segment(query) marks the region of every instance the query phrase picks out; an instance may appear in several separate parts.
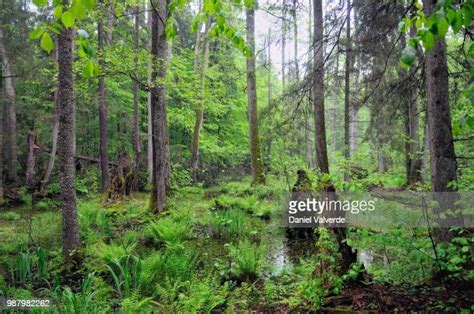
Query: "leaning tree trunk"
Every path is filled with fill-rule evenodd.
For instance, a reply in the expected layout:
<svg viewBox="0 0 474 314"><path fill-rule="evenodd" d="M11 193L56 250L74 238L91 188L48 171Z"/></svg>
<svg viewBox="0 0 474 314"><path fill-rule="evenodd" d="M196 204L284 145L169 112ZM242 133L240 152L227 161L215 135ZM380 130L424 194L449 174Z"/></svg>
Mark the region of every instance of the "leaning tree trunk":
<svg viewBox="0 0 474 314"><path fill-rule="evenodd" d="M63 256L68 258L79 249L80 243L80 239L76 203L75 178L74 145L74 126L75 114L73 71L73 29L64 27L58 37L58 62L59 66L58 81L59 130L58 147L58 162L60 170L60 184L61 204L62 212ZM68 0L63 0L64 5L68 5Z"/></svg>
<svg viewBox="0 0 474 314"><path fill-rule="evenodd" d="M3 61L5 84L5 93L7 102L6 107L6 121L4 130L5 140L5 146L6 156L5 156L7 167L7 181L12 182L16 182L17 178L16 168L17 162L16 126L16 98L13 80L13 74L11 61L8 54L8 53L3 32L0 28L0 56Z"/></svg>
<svg viewBox="0 0 474 314"><path fill-rule="evenodd" d="M203 45L202 50L201 75L200 80L200 96L198 108L196 110L196 116L194 130L192 139L191 150L191 166L193 179L196 183L199 164L199 153L200 135L202 127L204 114L205 94L205 84L206 72L208 64L209 37L208 34L211 24L211 19L212 18L208 17L205 28ZM200 35L196 35L196 44L198 48L197 50L195 49L194 71L197 77L198 69L199 50L199 46ZM200 30L197 31L200 33Z"/></svg>
<svg viewBox="0 0 474 314"><path fill-rule="evenodd" d="M443 38L437 38L434 48L426 54L425 67L426 65L426 90L428 117L429 138L431 153L431 188L433 192L453 192L455 189L449 183L457 180L457 164L453 141L449 101L448 70L446 54L446 44ZM454 207L454 198L445 195L438 199L440 207L438 211L443 211ZM435 233L437 240L442 241L449 239L450 235L448 229L438 228ZM427 15L432 14L436 0L423 0L424 10Z"/></svg>
<svg viewBox="0 0 474 314"><path fill-rule="evenodd" d="M151 74L152 82L158 82L152 89L151 97L152 129L153 155L153 178L150 208L155 212L160 212L164 210L169 190L169 163L168 159L169 149L167 122L166 95L165 87L167 59L168 55L166 33L167 8L168 4L168 0L153 0L152 27L151 53L153 57L152 76Z"/></svg>
<svg viewBox="0 0 474 314"><path fill-rule="evenodd" d="M139 94L138 83L135 79L133 82L133 97L134 95L133 104L133 132L132 132L134 152L135 154L135 163L134 176L136 177L140 168L141 147L140 138L139 115ZM134 50L135 56L134 60L135 70L136 72L138 69L138 60L139 38L139 25L140 21L139 16L140 12L140 7L136 5L135 12L134 39Z"/></svg>
<svg viewBox="0 0 474 314"><path fill-rule="evenodd" d="M257 98L256 91L255 57L255 8L257 5L257 1L254 1L251 7L247 7L246 12L247 41L250 46L251 51L247 57L247 88L248 110L250 146L251 162L252 166L253 180L255 184L265 184L265 179L264 170L260 147L258 128Z"/></svg>
<svg viewBox="0 0 474 314"><path fill-rule="evenodd" d="M327 150L325 128L324 93L324 50L323 15L322 0L313 0L314 24L314 30L313 55L314 59L313 66L313 97L315 116L317 156L319 171L323 174L329 174L329 168ZM342 268L345 272L352 264L356 262L356 254L346 242L346 238L347 232L346 228L334 228L334 232L342 258ZM329 192L329 197L337 199L334 187L330 182L324 188L324 192Z"/></svg>
<svg viewBox="0 0 474 314"><path fill-rule="evenodd" d="M351 5L350 0L348 0L347 3L346 31L346 35L347 45L346 49L345 72L345 89L344 112L344 157L347 163L350 159L350 117L351 113L350 96L350 82L351 60L352 56L351 51L351 26L350 21ZM347 182L349 181L349 172L347 167L344 173L344 181Z"/></svg>
<svg viewBox="0 0 474 314"><path fill-rule="evenodd" d="M286 47L286 0L282 0L282 14L281 27L282 35L281 39L282 47L281 57L282 77L282 91L284 92L286 84L286 55L285 51Z"/></svg>
<svg viewBox="0 0 474 314"><path fill-rule="evenodd" d="M99 76L98 87L99 111L99 121L100 139L99 148L101 175L101 187L102 191L106 191L110 186L109 162L108 151L108 134L107 111L107 99L105 81L105 77L102 75ZM98 24L98 48L100 56L99 59L99 65L102 70L105 66L104 57L104 31L103 22L100 18Z"/></svg>

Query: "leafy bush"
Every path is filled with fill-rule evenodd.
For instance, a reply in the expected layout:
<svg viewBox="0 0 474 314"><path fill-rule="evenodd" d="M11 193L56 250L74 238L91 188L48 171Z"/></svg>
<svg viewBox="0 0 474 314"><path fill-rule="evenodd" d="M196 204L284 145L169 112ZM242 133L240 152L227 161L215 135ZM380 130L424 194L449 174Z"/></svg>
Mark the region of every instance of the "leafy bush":
<svg viewBox="0 0 474 314"><path fill-rule="evenodd" d="M125 255L119 258L105 259L106 266L113 281L116 291L121 298L125 298L129 297L139 289L141 282L142 263L140 258L132 255Z"/></svg>

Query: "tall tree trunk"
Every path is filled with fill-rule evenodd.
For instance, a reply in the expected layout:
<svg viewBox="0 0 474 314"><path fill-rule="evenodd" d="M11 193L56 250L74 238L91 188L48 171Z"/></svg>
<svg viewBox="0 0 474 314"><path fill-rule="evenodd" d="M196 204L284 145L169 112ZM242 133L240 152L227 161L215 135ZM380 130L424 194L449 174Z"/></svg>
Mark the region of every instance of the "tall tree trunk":
<svg viewBox="0 0 474 314"><path fill-rule="evenodd" d="M317 162L318 167L321 173L329 173L329 168L327 152L325 128L324 91L324 48L323 19L322 0L313 0L314 20L314 33L313 54L313 95L314 113L315 135L315 139Z"/></svg>
<svg viewBox="0 0 474 314"><path fill-rule="evenodd" d="M134 98L133 113L133 132L132 132L134 152L135 156L135 167L134 172L136 177L140 168L141 147L140 138L139 113L139 92L138 83L135 79L133 82L133 94ZM136 5L135 10L135 14L134 37L134 50L135 56L134 60L135 70L136 72L138 69L138 55L139 43L140 7Z"/></svg>
<svg viewBox="0 0 474 314"><path fill-rule="evenodd" d="M246 12L246 19L247 41L251 48L251 52L247 57L247 88L248 110L250 146L251 159L253 176L253 180L255 184L265 184L265 179L263 163L261 156L260 144L259 142L257 105L255 63L255 8L257 5L257 1L253 2L254 7L247 7Z"/></svg>
<svg viewBox="0 0 474 314"><path fill-rule="evenodd" d="M7 181L15 183L17 179L16 165L17 165L16 122L16 98L13 80L13 74L11 61L8 54L8 53L3 32L0 28L0 55L3 61L5 83L6 107L6 116L4 132L6 157L5 155L7 170Z"/></svg>
<svg viewBox="0 0 474 314"><path fill-rule="evenodd" d="M351 42L351 25L350 21L351 9L351 4L350 0L348 0L347 3L346 31L346 38L347 42L346 49L345 72L345 90L344 113L344 156L347 163L350 159L350 117L351 113L350 94L350 82L351 60L352 56L351 51L352 47ZM344 178L345 182L349 182L349 172L347 169L344 173Z"/></svg>
<svg viewBox="0 0 474 314"><path fill-rule="evenodd" d="M286 52L285 54L286 46L286 14L287 10L286 5L286 0L282 0L282 21L281 19L282 26L281 24L282 36L281 40L282 46L281 58L282 76L282 91L284 92L286 84Z"/></svg>
<svg viewBox="0 0 474 314"><path fill-rule="evenodd" d="M148 182L151 186L153 182L153 151L152 128L152 112L151 108L152 92L150 91L148 92L147 107L147 158ZM148 8L147 25L151 33L152 27L152 12L153 8L150 1L148 4ZM147 65L148 69L147 83L150 88L152 85L151 77L152 71L152 59L150 58ZM150 43L150 52L151 50L151 41Z"/></svg>
<svg viewBox="0 0 474 314"><path fill-rule="evenodd" d="M313 104L311 91L308 96L308 105L306 119L306 130L305 134L306 140L306 158L308 166L311 169L315 168L313 151L314 151L312 136L312 119L313 115L312 104ZM308 5L309 9L308 10L309 15L308 22L308 32L309 44L313 40L312 33L312 0L308 0ZM311 70L312 66L312 57L310 53L308 53L308 66Z"/></svg>
<svg viewBox="0 0 474 314"><path fill-rule="evenodd" d="M202 49L201 69L200 84L200 92L198 108L196 110L196 114L194 130L192 139L191 152L191 164L193 180L196 182L197 178L197 174L199 169L199 153L200 135L202 128L204 114L205 96L205 84L206 72L208 64L209 37L208 34L211 24L211 19L212 18L208 17L205 27L203 44ZM199 59L199 50L198 48L197 53L195 48L194 72L197 77L199 70L198 62L197 64L195 59ZM198 44L198 35L196 35L196 44Z"/></svg>
<svg viewBox="0 0 474 314"><path fill-rule="evenodd" d="M59 130L58 147L58 162L60 170L60 188L62 213L63 254L66 258L79 249L80 243L80 239L76 203L75 178L74 145L74 127L75 113L73 71L73 29L69 28L63 28L58 39L58 62L59 66L58 81ZM63 4L68 6L68 0L64 0Z"/></svg>
<svg viewBox="0 0 474 314"><path fill-rule="evenodd" d="M4 135L3 130L4 126L3 119L3 106L0 106L0 121L3 123L0 123L0 206L3 202L4 194L3 173L4 168L3 155L3 137ZM2 96L2 80L0 80L0 100Z"/></svg>
<svg viewBox="0 0 474 314"><path fill-rule="evenodd" d="M167 124L166 91L165 87L166 81L168 49L167 51L166 24L168 15L167 8L168 4L168 0L153 0L152 25L152 41L151 53L153 57L152 80L156 85L152 89L151 101L152 117L153 162L153 177L151 199L151 208L155 213L163 211L166 205L167 195L169 192L169 162L168 158L169 150L168 129Z"/></svg>
<svg viewBox="0 0 474 314"><path fill-rule="evenodd" d="M31 188L34 186L35 168L35 151L40 147L37 147L38 137L38 133L36 129L30 131L27 137L27 157L26 161L25 182L27 187Z"/></svg>
<svg viewBox="0 0 474 314"><path fill-rule="evenodd" d="M40 184L40 193L44 193L45 190L49 182L54 166L57 150L57 145L59 130L59 123L58 100L58 93L57 88L54 93L54 98L53 121L53 125L51 139L51 149L47 167L43 178ZM55 56L54 58L56 63L58 60L58 52L57 45L58 47L57 40L55 42Z"/></svg>
<svg viewBox="0 0 474 314"><path fill-rule="evenodd" d="M269 28L268 31L267 43L268 47L267 58L268 73L267 82L267 107L270 108L272 97L272 69L271 48L271 28Z"/></svg>
<svg viewBox="0 0 474 314"><path fill-rule="evenodd" d="M313 47L314 51L313 74L313 85L314 99L313 97L315 115L316 137L318 166L321 174L329 174L329 168L326 143L325 124L324 97L324 50L323 15L322 0L313 0L314 20L314 40ZM337 241L342 258L342 267L345 272L356 260L356 254L346 242L346 236L347 232L346 228L334 228L333 230ZM330 182L324 188L325 192L330 192L329 197L337 199L335 189Z"/></svg>
<svg viewBox="0 0 474 314"><path fill-rule="evenodd" d="M297 15L297 0L293 0L292 15L293 21L294 41L294 53L295 73L296 81L299 82L300 78L299 68L298 55L298 36Z"/></svg>
<svg viewBox="0 0 474 314"><path fill-rule="evenodd" d="M101 175L101 187L102 191L106 191L110 186L109 162L108 149L108 142L107 103L107 99L105 81L105 77L100 74L98 81L98 89L99 111L99 119L100 141L99 148ZM104 32L103 21L99 18L98 25L98 48L100 56L99 59L99 65L102 70L105 66L104 57Z"/></svg>
<svg viewBox="0 0 474 314"><path fill-rule="evenodd" d="M448 184L457 180L457 164L453 141L449 100L448 77L448 69L446 55L446 44L443 38L437 38L435 46L430 52L427 52L425 61L426 71L426 87L428 116L429 138L431 153L431 188L433 192L453 192L455 189ZM447 195L442 196L438 200L440 206L439 211L443 211L454 207L454 198ZM437 228L435 235L438 241L446 241L450 236L448 229ZM423 0L425 15L430 15L433 11L436 0Z"/></svg>

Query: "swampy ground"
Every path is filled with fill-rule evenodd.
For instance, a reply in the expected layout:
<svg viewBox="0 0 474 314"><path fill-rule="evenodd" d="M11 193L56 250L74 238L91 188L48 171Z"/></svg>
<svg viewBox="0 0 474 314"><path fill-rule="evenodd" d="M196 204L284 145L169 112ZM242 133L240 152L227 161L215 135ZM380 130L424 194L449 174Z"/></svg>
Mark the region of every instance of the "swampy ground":
<svg viewBox="0 0 474 314"><path fill-rule="evenodd" d="M61 216L55 200L43 200L33 205L25 198L25 204L2 211L0 223L0 296L25 299L34 297L53 300L49 312L86 313L118 312L127 313L255 312L259 313L373 311L415 310L428 311L471 311L474 296L465 271L460 270L454 280L435 282L431 279L436 267L426 230L399 229L384 233L352 229L348 240L353 248L359 250L359 262L346 273L341 273L337 246L329 230L319 229L313 239L287 239L281 216L283 203L288 187L277 178L269 177L267 186L252 186L250 177L238 182L228 181L209 188L187 187L175 192L168 209L157 217L148 210L149 194L139 193L113 204L105 203L102 195L82 195L78 206L84 261L73 270L64 269L61 256Z"/></svg>

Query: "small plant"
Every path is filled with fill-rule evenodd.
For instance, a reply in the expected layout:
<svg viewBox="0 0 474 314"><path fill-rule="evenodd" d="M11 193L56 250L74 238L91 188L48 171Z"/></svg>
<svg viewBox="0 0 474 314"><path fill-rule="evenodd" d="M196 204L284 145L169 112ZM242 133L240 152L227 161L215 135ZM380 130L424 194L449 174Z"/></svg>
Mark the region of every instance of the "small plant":
<svg viewBox="0 0 474 314"><path fill-rule="evenodd" d="M238 237L245 233L245 214L241 210L237 209L232 209L224 211L213 212L211 217L210 224L211 229L214 236L229 239L234 237Z"/></svg>
<svg viewBox="0 0 474 314"><path fill-rule="evenodd" d="M120 258L116 259L117 258L106 260L106 267L109 271L114 283L118 295L122 298L130 297L140 286L141 273L142 269L141 262L140 258L132 255L125 255Z"/></svg>
<svg viewBox="0 0 474 314"><path fill-rule="evenodd" d="M157 243L163 243L169 247L175 247L177 246L182 247L184 242L191 236L193 228L186 222L178 222L171 218L172 217L168 217L163 219L153 222L149 225L145 231L145 237Z"/></svg>
<svg viewBox="0 0 474 314"><path fill-rule="evenodd" d="M66 287L62 288L59 285L53 292L53 296L58 300L57 302L61 312L66 313L71 313L82 314L95 313L103 311L103 309L100 309L98 305L94 304L94 298L96 294L93 290L93 282L94 274L90 273L82 280L81 289L79 293L74 293L70 287Z"/></svg>
<svg viewBox="0 0 474 314"><path fill-rule="evenodd" d="M230 246L230 255L232 262L232 272L239 280L244 281L252 281L256 279L260 276L262 268L263 260L262 248L251 242L247 240L244 240L239 242L236 246Z"/></svg>
<svg viewBox="0 0 474 314"><path fill-rule="evenodd" d="M16 221L20 219L22 217L19 214L11 211L9 211L0 214L0 218L1 220L10 221Z"/></svg>

